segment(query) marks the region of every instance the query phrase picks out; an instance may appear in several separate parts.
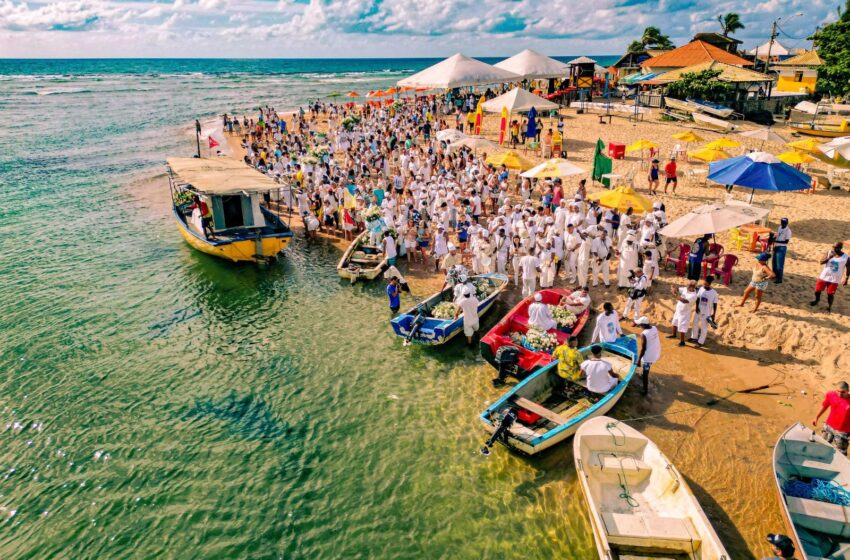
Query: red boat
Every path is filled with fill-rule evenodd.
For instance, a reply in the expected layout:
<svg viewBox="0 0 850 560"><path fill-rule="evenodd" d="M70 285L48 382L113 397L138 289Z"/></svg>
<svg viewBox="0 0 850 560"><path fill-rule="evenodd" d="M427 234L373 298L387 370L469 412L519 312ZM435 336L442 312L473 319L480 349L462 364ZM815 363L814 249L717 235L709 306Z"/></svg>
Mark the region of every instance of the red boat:
<svg viewBox="0 0 850 560"><path fill-rule="evenodd" d="M533 295L522 300L484 336L480 339L480 351L485 360L499 370L501 361L497 357L500 348L507 346L517 349L516 377L523 378L540 368L550 363L553 359L551 353L543 351L534 351L519 345L510 338L510 333L515 332L526 333L528 329L528 306L535 301ZM577 336L586 324L590 312L589 308L578 314L576 322L570 327L566 327L552 331L561 345L571 336ZM547 288L539 291L545 304L556 305L560 303L562 297L571 295L572 291L568 289L558 288Z"/></svg>

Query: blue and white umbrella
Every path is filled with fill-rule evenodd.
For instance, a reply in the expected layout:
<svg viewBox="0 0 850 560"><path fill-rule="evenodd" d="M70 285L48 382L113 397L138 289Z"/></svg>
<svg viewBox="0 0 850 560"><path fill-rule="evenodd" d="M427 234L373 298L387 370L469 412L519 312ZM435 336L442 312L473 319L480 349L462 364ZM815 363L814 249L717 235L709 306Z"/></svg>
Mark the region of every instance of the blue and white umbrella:
<svg viewBox="0 0 850 560"><path fill-rule="evenodd" d="M753 189L750 200L756 189L772 191L792 191L810 189L812 180L810 176L783 162L773 155L765 152L754 152L746 155L710 163L708 179L726 185L734 185Z"/></svg>

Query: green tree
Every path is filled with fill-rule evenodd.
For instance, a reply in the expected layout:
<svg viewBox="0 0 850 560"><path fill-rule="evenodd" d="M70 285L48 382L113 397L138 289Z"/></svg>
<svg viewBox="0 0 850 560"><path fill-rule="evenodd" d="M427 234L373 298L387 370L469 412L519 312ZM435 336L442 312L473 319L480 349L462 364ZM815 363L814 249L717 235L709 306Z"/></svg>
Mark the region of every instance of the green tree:
<svg viewBox="0 0 850 560"><path fill-rule="evenodd" d="M734 86L730 83L721 81L716 78L721 74L720 70L707 69L699 72L684 73L679 80L671 83L667 86L667 95L677 99L696 98L712 101L725 101L734 93Z"/></svg>
<svg viewBox="0 0 850 560"><path fill-rule="evenodd" d="M717 19L721 27L723 36L727 37L739 30L745 29L745 26L741 23L739 14L732 12L722 15L718 15Z"/></svg>
<svg viewBox="0 0 850 560"><path fill-rule="evenodd" d="M640 41L644 48L669 49L675 47L668 36L662 34L659 28L652 26L648 26L644 31Z"/></svg>
<svg viewBox="0 0 850 560"><path fill-rule="evenodd" d="M630 54L635 54L642 53L645 49L643 44L639 41L636 40L631 42L627 48L626 52Z"/></svg>
<svg viewBox="0 0 850 560"><path fill-rule="evenodd" d="M818 53L824 62L818 69L817 90L822 93L846 97L850 92L850 0L848 0L839 20L827 25L818 31L813 37L814 43L817 47Z"/></svg>

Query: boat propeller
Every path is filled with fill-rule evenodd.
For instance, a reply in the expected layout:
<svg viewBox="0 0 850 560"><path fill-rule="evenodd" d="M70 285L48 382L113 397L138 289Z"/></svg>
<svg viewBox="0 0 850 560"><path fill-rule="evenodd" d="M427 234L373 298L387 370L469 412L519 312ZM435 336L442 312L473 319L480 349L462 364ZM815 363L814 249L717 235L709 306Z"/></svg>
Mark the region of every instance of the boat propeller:
<svg viewBox="0 0 850 560"><path fill-rule="evenodd" d="M496 441L508 431L517 418L517 410L511 406L505 412L497 428L485 444L480 450L481 454L485 456L490 456L490 449Z"/></svg>

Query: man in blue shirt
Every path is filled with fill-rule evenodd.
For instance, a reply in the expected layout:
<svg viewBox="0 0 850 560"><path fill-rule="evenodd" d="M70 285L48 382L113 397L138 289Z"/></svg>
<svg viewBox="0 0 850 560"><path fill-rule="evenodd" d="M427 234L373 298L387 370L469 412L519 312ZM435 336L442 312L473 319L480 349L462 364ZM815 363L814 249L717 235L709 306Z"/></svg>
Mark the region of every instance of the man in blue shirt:
<svg viewBox="0 0 850 560"><path fill-rule="evenodd" d="M708 242L711 237L710 233L703 236L695 241L688 256L687 277L690 280L698 281L700 278L703 258L708 248Z"/></svg>
<svg viewBox="0 0 850 560"><path fill-rule="evenodd" d="M389 306L392 313L394 314L398 312L400 308L400 289L397 277L394 276L390 278L387 288L387 293L389 300Z"/></svg>

